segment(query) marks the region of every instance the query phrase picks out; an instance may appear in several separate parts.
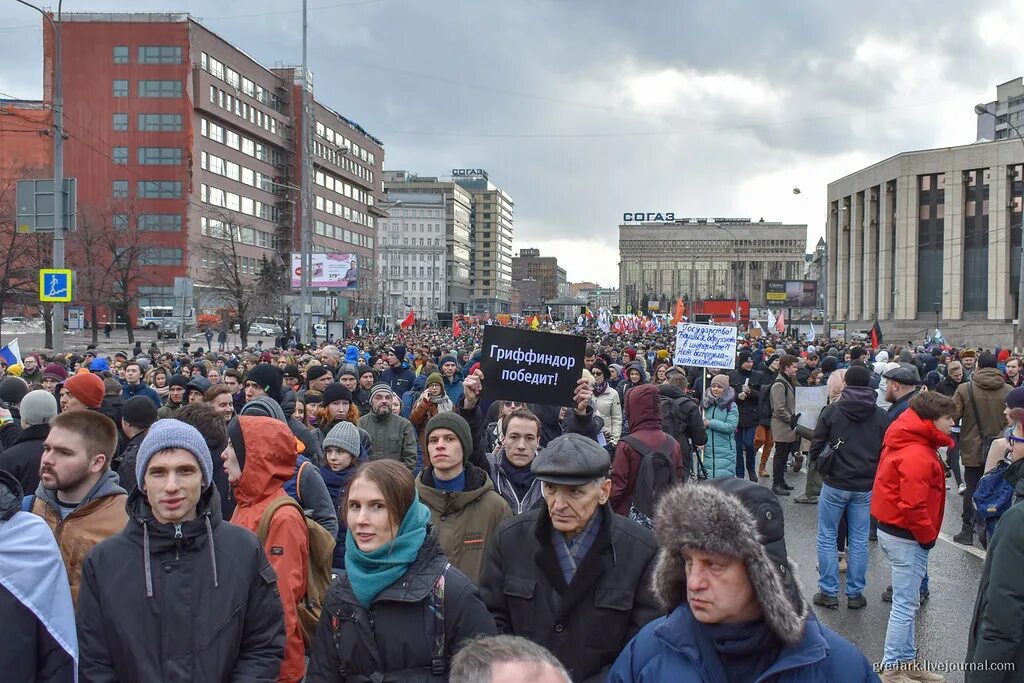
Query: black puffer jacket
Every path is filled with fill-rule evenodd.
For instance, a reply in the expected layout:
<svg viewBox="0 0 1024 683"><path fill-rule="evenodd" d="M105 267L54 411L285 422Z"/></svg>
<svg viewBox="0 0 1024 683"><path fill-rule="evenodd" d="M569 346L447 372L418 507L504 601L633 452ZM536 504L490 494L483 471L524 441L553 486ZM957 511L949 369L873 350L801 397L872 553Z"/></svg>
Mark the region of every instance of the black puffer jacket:
<svg viewBox="0 0 1024 683"><path fill-rule="evenodd" d="M872 490L881 452L884 435L888 422L884 409L876 405L877 393L868 387L845 387L839 400L824 408L819 416L810 447L810 457L815 461L828 442L834 446L841 440L830 474L824 476L824 481L831 487L847 491L865 492Z"/></svg>
<svg viewBox="0 0 1024 683"><path fill-rule="evenodd" d="M49 424L32 425L22 430L14 442L0 453L0 470L4 470L12 474L20 483L23 491L34 492L39 485L39 473L43 444L49 432Z"/></svg>
<svg viewBox="0 0 1024 683"><path fill-rule="evenodd" d="M275 575L254 533L221 520L219 504L211 504L215 490L210 486L200 497L197 519L180 524L181 539L175 540L175 525L156 523L146 499L137 488L125 503L130 517L124 531L98 544L85 560L78 604L81 681L128 681L197 682L246 681L274 683L278 678L285 646L284 621Z"/></svg>
<svg viewBox="0 0 1024 683"><path fill-rule="evenodd" d="M651 591L651 575L654 567L657 545L651 532L615 513L607 505L599 508L601 526L590 550L580 562L572 582L567 586L552 541L552 526L545 506L507 520L499 527L488 544L486 561L480 583L481 593L501 632L526 637L548 648L562 662L575 682L603 683L613 662L626 645L644 625L663 613Z"/></svg>
<svg viewBox="0 0 1024 683"><path fill-rule="evenodd" d="M329 588L313 646L306 678L306 683L399 683L422 683L448 681L447 672L431 674L431 661L435 654L433 636L443 635L445 643L444 656L450 658L463 642L473 637L496 634L495 624L470 579L449 564L438 544L435 531L431 529L416 558L402 577L386 588L375 598L369 612L360 604L353 592L346 573L342 572ZM431 606L434 587L443 570L445 574L443 610L443 633L439 631Z"/></svg>

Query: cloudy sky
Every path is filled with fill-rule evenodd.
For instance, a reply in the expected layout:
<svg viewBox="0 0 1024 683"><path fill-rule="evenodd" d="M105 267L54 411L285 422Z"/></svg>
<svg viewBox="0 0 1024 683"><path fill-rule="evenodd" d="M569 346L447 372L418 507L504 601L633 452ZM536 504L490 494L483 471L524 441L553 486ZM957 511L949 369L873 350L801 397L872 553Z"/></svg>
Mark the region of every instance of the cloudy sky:
<svg viewBox="0 0 1024 683"><path fill-rule="evenodd" d="M973 143L976 129L973 104L994 99L996 85L1024 74L1019 37L1024 34L1024 3L931 1L838 3L805 1L661 0L310 0L310 62L316 76L316 96L385 141L385 167L441 176L456 167L482 168L515 200L515 248L536 247L559 258L572 280L617 283L617 226L624 211L674 211L677 216L739 216L808 224L809 245L823 233L826 183L903 150ZM186 11L266 65L301 61L300 4L253 0L155 2L135 0L135 11ZM38 15L11 0L0 0L0 92L19 97L41 96L41 29ZM126 2L66 0L65 11L125 11Z"/></svg>

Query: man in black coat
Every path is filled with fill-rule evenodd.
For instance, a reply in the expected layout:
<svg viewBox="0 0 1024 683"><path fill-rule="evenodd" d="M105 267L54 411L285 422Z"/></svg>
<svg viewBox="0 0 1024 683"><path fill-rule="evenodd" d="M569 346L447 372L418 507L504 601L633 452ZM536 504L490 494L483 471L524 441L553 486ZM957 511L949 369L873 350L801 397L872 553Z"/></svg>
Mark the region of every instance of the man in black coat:
<svg viewBox="0 0 1024 683"><path fill-rule="evenodd" d="M53 394L44 390L35 390L27 394L21 401L20 420L22 429L12 444L0 453L0 469L11 473L19 482L24 492L34 493L39 484L39 470L44 441L49 433L49 422L57 413L57 403Z"/></svg>
<svg viewBox="0 0 1024 683"><path fill-rule="evenodd" d="M736 475L741 478L746 474L751 481L757 481L754 441L758 423L758 407L760 396L760 386L758 378L754 376L752 356L749 351L742 351L738 354L737 369L730 374L729 383L735 393L739 414L739 418L736 436L737 451L736 468Z"/></svg>
<svg viewBox="0 0 1024 683"><path fill-rule="evenodd" d="M120 484L127 492L131 492L139 484L136 480L135 469L138 451L150 427L157 419L157 409L146 396L133 396L125 401L122 410L121 428L128 440L123 451L114 463L119 476Z"/></svg>
<svg viewBox="0 0 1024 683"><path fill-rule="evenodd" d="M609 669L622 649L643 626L661 614L650 586L657 546L651 531L612 512L609 506L610 482L607 477L610 456L594 441L578 434L567 434L551 441L536 457L531 469L542 484L546 505L510 519L498 527L488 545L480 586L481 595L501 632L526 637L548 648L562 663L576 682L594 683L606 681Z"/></svg>
<svg viewBox="0 0 1024 683"><path fill-rule="evenodd" d="M139 450L135 472L140 484L127 499L129 522L123 531L98 544L85 560L78 602L81 675L85 680L160 681L175 680L236 680L271 682L277 679L284 654L284 619L275 574L254 533L223 521L211 482L213 463L204 439L193 426L167 418L154 423Z"/></svg>

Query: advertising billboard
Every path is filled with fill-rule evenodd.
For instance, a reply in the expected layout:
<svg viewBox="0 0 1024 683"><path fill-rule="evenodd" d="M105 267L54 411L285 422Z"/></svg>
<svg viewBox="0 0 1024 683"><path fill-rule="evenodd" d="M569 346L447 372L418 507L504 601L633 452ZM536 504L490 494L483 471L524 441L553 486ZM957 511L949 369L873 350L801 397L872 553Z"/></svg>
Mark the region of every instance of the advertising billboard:
<svg viewBox="0 0 1024 683"><path fill-rule="evenodd" d="M312 269L311 287L316 288L346 289L353 290L357 288L357 255L349 253L314 253L311 255ZM301 287L301 253L291 253L291 286L296 289Z"/></svg>
<svg viewBox="0 0 1024 683"><path fill-rule="evenodd" d="M814 308L818 306L817 289L817 282L813 280L765 280L765 303L770 306L782 306L808 308Z"/></svg>

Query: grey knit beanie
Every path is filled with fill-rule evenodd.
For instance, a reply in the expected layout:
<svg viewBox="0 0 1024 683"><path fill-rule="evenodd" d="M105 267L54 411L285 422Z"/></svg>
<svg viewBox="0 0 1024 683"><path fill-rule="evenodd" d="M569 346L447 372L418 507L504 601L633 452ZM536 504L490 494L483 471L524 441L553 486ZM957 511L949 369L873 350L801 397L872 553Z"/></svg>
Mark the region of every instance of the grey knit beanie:
<svg viewBox="0 0 1024 683"><path fill-rule="evenodd" d="M20 414L22 423L27 426L48 424L49 420L57 415L57 404L54 395L50 392L43 390L36 390L28 392L20 402Z"/></svg>
<svg viewBox="0 0 1024 683"><path fill-rule="evenodd" d="M360 452L360 435L357 427L351 423L346 421L342 421L335 425L324 439L323 444L324 450L330 447L336 447L352 455L358 459Z"/></svg>
<svg viewBox="0 0 1024 683"><path fill-rule="evenodd" d="M179 448L189 451L196 457L202 472L204 490L212 483L213 463L209 449L201 433L191 425L176 419L162 419L155 422L147 433L139 449L136 464L136 477L141 487L147 467L153 455L166 449Z"/></svg>

